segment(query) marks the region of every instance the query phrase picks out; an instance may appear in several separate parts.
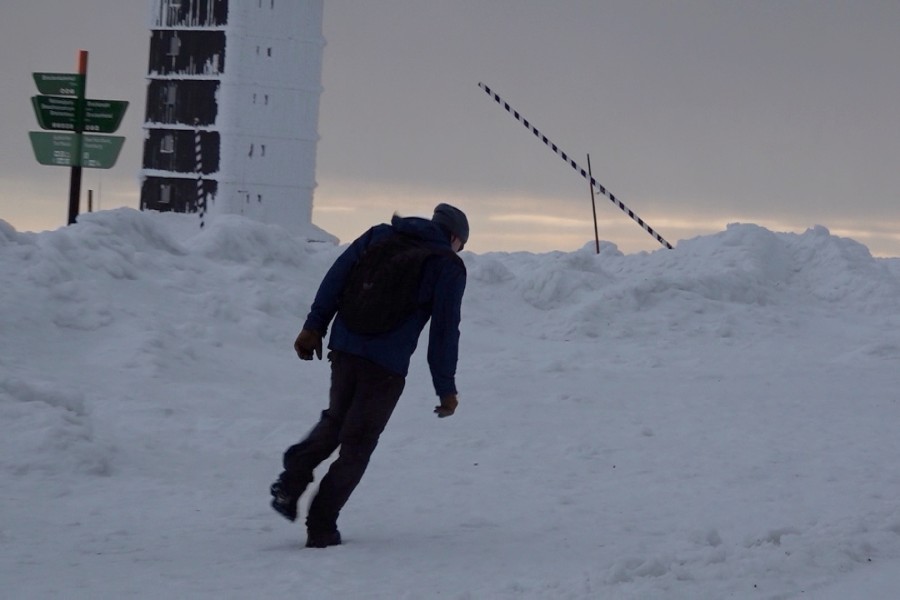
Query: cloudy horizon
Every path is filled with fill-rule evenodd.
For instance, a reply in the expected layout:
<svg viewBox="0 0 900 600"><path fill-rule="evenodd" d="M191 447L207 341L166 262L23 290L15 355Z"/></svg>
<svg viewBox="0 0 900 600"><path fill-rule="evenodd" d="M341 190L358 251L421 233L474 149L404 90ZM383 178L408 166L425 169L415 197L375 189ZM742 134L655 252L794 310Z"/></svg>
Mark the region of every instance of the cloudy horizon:
<svg viewBox="0 0 900 600"><path fill-rule="evenodd" d="M375 5L332 0L325 5L323 87L313 222L347 242L373 222L388 220L393 212L425 215L436 202L451 201L467 211L473 223L472 250L572 250L594 240L588 184L478 88L480 80L494 89L577 161L590 153L594 176L671 243L724 229L730 222L752 222L774 230L801 232L817 224L867 245L875 256L900 256L900 168L900 122L895 105L900 93L900 4L869 0L849 5L835 3L604 2L565 1L551 6L536 1L454 2L391 0ZM5 78L0 153L0 217L21 230L53 229L65 223L69 169L39 166L29 150L27 132L38 129L28 100L33 93L32 71L72 71L78 48L90 50L89 95L132 102L119 133L127 138L119 163L111 171L84 170L83 206L90 188L101 208L137 207L149 26L149 2L126 6L109 0L88 0L77 6L38 1L4 8L0 34ZM660 248L658 243L605 198L596 197L600 236L628 252Z"/></svg>

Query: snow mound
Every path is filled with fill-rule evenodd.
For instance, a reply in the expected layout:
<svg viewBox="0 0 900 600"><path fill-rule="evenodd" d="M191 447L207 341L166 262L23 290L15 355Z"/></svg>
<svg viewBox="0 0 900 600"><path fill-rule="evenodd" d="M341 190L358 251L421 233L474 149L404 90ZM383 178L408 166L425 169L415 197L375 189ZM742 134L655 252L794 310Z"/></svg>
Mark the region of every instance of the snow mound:
<svg viewBox="0 0 900 600"><path fill-rule="evenodd" d="M824 227L815 227L802 234L778 234L753 224L732 224L723 232L680 242L675 249L626 256L607 246L598 255L590 245L572 253L533 255L528 253L469 255L471 278L500 303L525 303L538 311L526 313L528 321L517 326L531 328L538 336L554 339L592 339L610 335L618 339L663 335L667 332L693 336L711 333L724 337L737 336L736 324L743 314L757 314L764 322L759 334L767 335L787 319L803 318L801 313L846 310L868 314L886 314L900 310L900 280L884 263L873 258L866 248L855 241L832 236ZM665 318L663 323L646 317L656 312Z"/></svg>
<svg viewBox="0 0 900 600"><path fill-rule="evenodd" d="M3 424L3 434L0 438L0 470L17 476L44 475L69 475L74 474L107 475L111 473L111 448L96 441L90 414L83 394L46 383L33 383L6 377L0 379L0 420Z"/></svg>

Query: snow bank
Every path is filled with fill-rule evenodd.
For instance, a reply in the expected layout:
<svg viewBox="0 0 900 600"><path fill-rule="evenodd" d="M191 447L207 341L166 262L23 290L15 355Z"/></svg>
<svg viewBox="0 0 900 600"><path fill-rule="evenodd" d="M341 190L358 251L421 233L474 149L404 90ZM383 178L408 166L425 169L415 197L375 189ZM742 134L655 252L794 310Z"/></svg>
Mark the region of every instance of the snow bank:
<svg viewBox="0 0 900 600"><path fill-rule="evenodd" d="M682 241L673 249L626 255L609 243L572 252L462 254L468 268L459 377L461 408L452 419L435 420L424 347L415 355L406 391L364 480L340 520L347 545L315 554L301 549L302 529L289 526L268 508L268 485L280 469L280 453L314 423L327 398L328 363L297 361L291 347L321 278L342 248L237 217L222 217L202 231L190 217L117 210L83 216L77 225L47 233L20 233L0 220L0 541L0 578L9 597L293 597L606 598L789 598L839 594L874 572L871 597L897 586L886 574L900 559L900 476L896 475L900 332L900 270L897 259L874 259L864 246L816 226L801 234L776 233L752 224L735 224L716 234Z"/></svg>

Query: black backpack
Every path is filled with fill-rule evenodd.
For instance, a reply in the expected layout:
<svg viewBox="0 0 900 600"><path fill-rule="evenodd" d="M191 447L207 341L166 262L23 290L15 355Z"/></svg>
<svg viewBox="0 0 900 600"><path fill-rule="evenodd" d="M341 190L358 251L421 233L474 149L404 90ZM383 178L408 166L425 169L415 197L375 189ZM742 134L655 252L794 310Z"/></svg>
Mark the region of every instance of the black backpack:
<svg viewBox="0 0 900 600"><path fill-rule="evenodd" d="M418 308L418 296L424 263L431 257L445 253L429 246L417 238L399 233L392 233L385 238L371 244L352 268L342 291L338 306L338 313L349 330L355 333L370 335L385 333L395 328Z"/></svg>

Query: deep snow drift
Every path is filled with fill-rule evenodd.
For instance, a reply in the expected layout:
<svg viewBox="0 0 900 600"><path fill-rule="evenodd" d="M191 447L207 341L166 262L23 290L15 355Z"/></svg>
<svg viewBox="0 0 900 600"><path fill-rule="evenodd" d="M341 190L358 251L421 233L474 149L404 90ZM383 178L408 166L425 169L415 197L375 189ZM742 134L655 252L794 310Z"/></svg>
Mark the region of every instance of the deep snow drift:
<svg viewBox="0 0 900 600"><path fill-rule="evenodd" d="M680 242L675 249L625 256L611 244L570 253L463 254L470 275L463 312L459 411L451 418L438 421L421 341L404 394L367 474L339 521L347 545L320 551L302 549L303 531L270 511L267 487L279 471L281 451L312 427L328 395L328 362L300 363L290 348L320 279L341 249L236 217L223 217L201 232L191 217L118 210L82 216L78 225L48 233L21 233L0 221L0 583L7 598L800 598L895 597L900 560L900 404L900 261L872 258L865 247L816 227L801 235L777 233L752 225L734 225L717 234Z"/></svg>

